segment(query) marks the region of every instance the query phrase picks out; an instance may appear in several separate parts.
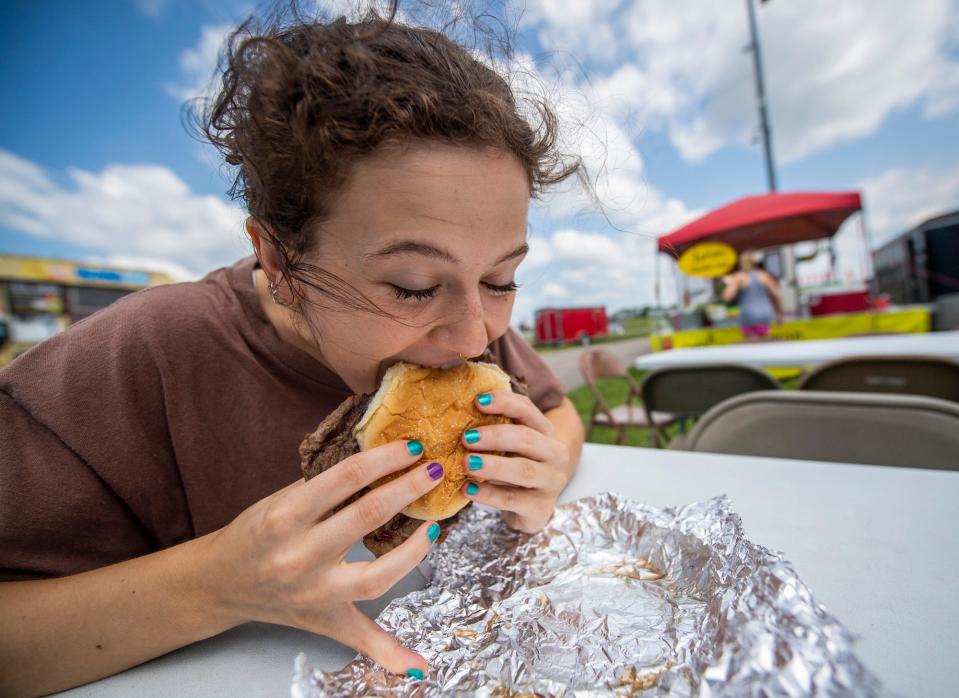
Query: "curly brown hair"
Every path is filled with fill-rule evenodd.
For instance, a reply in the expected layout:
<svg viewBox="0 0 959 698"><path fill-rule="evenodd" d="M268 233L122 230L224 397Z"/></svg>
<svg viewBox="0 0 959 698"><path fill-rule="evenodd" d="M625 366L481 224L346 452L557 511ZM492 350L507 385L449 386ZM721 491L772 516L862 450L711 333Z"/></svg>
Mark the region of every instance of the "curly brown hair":
<svg viewBox="0 0 959 698"><path fill-rule="evenodd" d="M581 170L580 160L562 155L557 148L558 125L554 112L542 98L526 95L522 105L536 122L532 124L520 113L516 96L505 78L439 31L397 22L397 2L393 2L384 16L370 10L360 21L304 19L294 3L290 14L276 13L264 23L252 17L231 33L226 46L220 93L202 109L198 124L204 137L220 150L228 164L238 166L229 194L245 200L248 210L281 256L285 281L297 280L322 289L330 300L377 311L366 298L360 302L345 282L302 261L302 255L311 245L338 189L344 184L353 163L387 145L402 145L421 140L494 148L517 156L527 172L531 196Z"/></svg>

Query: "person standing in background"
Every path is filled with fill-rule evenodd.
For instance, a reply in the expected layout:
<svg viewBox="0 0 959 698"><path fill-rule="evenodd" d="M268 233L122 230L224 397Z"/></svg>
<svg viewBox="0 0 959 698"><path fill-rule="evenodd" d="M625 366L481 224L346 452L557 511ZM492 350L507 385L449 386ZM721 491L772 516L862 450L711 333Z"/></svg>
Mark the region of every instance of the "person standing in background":
<svg viewBox="0 0 959 698"><path fill-rule="evenodd" d="M722 293L722 300L727 303L736 302L740 309L740 326L746 341L754 341L768 337L773 320L778 324L782 324L782 308L778 281L772 274L762 269L758 254L752 251L743 251L739 257L739 269L723 278L724 286Z"/></svg>

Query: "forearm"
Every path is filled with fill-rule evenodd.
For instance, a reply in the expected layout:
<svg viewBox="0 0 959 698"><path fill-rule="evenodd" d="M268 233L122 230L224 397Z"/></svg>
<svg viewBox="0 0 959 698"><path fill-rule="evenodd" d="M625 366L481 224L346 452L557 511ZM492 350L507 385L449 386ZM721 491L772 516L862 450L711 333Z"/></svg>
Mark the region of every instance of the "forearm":
<svg viewBox="0 0 959 698"><path fill-rule="evenodd" d="M556 428L555 437L566 445L569 450L569 460L567 466L567 480L571 478L580 460L584 441L584 430L582 421L573 404L568 398L564 398L563 403L559 406L544 413L547 418Z"/></svg>
<svg viewBox="0 0 959 698"><path fill-rule="evenodd" d="M777 316L781 316L783 312L782 307L781 300L780 296L778 292L773 292L770 296L771 301L774 311Z"/></svg>
<svg viewBox="0 0 959 698"><path fill-rule="evenodd" d="M734 279L729 279L730 278L724 279L725 285L722 292L721 299L725 302L732 302L736 297L739 291L739 287L737 281Z"/></svg>
<svg viewBox="0 0 959 698"><path fill-rule="evenodd" d="M217 611L203 571L207 536L146 556L64 578L0 584L0 613L5 627L0 636L0 695L37 695L62 690L108 676L188 644L216 635L237 623L223 618Z"/></svg>

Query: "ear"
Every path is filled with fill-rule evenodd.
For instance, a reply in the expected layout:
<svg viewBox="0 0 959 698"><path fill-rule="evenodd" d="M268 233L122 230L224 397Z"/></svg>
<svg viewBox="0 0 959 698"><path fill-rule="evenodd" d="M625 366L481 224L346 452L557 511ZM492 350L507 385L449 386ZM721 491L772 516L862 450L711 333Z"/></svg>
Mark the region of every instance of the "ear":
<svg viewBox="0 0 959 698"><path fill-rule="evenodd" d="M246 220L245 227L261 266L270 280L278 281L281 275L281 267L280 258L274 246L270 241L272 236L265 233L260 222L258 222L250 215Z"/></svg>

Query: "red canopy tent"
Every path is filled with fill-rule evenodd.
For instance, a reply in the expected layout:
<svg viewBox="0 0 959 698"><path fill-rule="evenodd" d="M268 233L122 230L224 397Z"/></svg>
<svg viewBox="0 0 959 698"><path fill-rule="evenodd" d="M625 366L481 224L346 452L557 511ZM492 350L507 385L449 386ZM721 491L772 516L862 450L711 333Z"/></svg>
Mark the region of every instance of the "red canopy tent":
<svg viewBox="0 0 959 698"><path fill-rule="evenodd" d="M773 193L745 197L717 209L658 239L658 251L678 255L693 245L707 240L724 242L739 251L772 247L833 236L846 218L863 207L859 192L807 193Z"/></svg>

